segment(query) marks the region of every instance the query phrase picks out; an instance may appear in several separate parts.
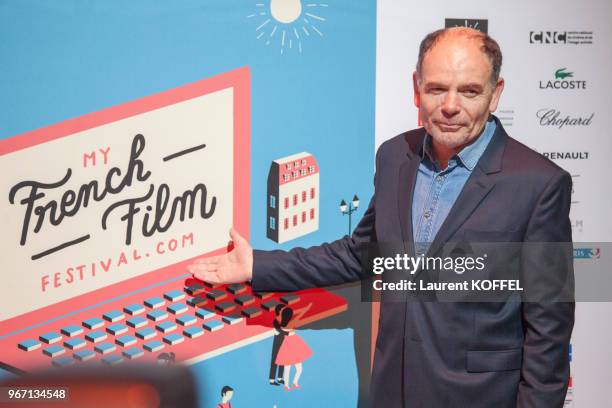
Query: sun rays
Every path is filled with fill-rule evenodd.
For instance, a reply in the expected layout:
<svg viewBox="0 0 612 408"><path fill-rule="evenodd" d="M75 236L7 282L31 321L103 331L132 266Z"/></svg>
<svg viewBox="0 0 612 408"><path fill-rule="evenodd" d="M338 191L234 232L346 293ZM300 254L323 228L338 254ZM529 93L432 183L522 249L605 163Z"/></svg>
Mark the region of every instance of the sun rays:
<svg viewBox="0 0 612 408"><path fill-rule="evenodd" d="M255 21L255 35L257 40L263 42L267 46L279 46L281 55L290 52L295 52L299 54L303 53L303 43L310 37L325 37L321 27L326 21L325 12L329 5L325 3L304 3L300 0L271 0L267 2L259 2L255 4L255 8L251 14L247 15L247 19Z"/></svg>

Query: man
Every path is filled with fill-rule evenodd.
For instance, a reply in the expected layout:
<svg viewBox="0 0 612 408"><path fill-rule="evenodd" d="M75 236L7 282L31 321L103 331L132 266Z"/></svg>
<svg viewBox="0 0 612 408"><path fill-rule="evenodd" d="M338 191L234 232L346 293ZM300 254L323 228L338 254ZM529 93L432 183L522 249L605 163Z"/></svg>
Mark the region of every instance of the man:
<svg viewBox="0 0 612 408"><path fill-rule="evenodd" d="M277 385L285 384L284 379L284 365L276 365L276 359L281 346L288 332L283 329L280 324L280 314L285 305L283 304L278 304L275 308L275 318L273 322L274 330L274 336L270 362L269 379L269 383L272 385Z"/></svg>
<svg viewBox="0 0 612 408"><path fill-rule="evenodd" d="M233 398L234 391L231 387L226 385L222 388L221 393L222 400L221 401L217 406L217 408L232 408L231 402L229 401Z"/></svg>
<svg viewBox="0 0 612 408"><path fill-rule="evenodd" d="M236 249L226 255L196 261L189 269L197 278L213 282L237 282L251 279L254 290L296 290L308 287L331 285L364 278L360 261L360 249L372 242L405 243L405 253L413 256L435 252L444 243L462 239L475 242L572 242L569 218L571 176L551 162L508 136L494 115L505 82L499 76L502 57L498 44L485 34L466 28L452 28L430 33L421 44L416 71L413 75L414 97L424 128L406 132L382 144L376 156L375 192L367 210L352 236L307 249L297 248L290 251L254 251L236 231L229 231ZM371 398L374 407L562 407L569 376L568 347L574 319L574 304L570 302L447 302L416 301L382 302L372 377ZM548 263L532 257L526 280L536 281L545 273L555 272ZM560 276L561 281L570 280L573 276Z"/></svg>

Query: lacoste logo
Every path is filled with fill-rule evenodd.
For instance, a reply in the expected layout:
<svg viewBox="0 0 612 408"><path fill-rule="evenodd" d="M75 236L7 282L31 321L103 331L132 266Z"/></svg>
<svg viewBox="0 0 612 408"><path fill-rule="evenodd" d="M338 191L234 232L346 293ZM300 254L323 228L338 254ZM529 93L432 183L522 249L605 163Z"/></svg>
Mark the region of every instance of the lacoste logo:
<svg viewBox="0 0 612 408"><path fill-rule="evenodd" d="M573 77L573 73L571 72L566 72L564 71L568 68L561 68L555 71L555 79L560 79L562 80L568 77Z"/></svg>

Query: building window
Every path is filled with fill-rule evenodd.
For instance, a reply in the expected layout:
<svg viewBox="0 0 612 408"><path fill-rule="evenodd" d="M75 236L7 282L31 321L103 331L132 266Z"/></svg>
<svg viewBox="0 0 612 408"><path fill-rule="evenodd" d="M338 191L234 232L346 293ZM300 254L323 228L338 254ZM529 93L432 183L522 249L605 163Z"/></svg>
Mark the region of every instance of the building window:
<svg viewBox="0 0 612 408"><path fill-rule="evenodd" d="M315 188L311 188L310 191L310 198L313 199L315 198Z"/></svg>
<svg viewBox="0 0 612 408"><path fill-rule="evenodd" d="M297 215L294 215L293 218L293 226L297 226L298 220L298 219Z"/></svg>
<svg viewBox="0 0 612 408"><path fill-rule="evenodd" d="M315 167L316 166L313 165L309 166L309 171L310 173L314 173L315 169Z"/></svg>
<svg viewBox="0 0 612 408"><path fill-rule="evenodd" d="M289 227L289 220L290 219L286 218L284 220L284 228L286 231Z"/></svg>
<svg viewBox="0 0 612 408"><path fill-rule="evenodd" d="M301 175L303 176L307 175L307 171L306 169L302 169L301 171Z"/></svg>
<svg viewBox="0 0 612 408"><path fill-rule="evenodd" d="M276 197L274 195L270 195L269 200L269 204L270 208L276 208Z"/></svg>
<svg viewBox="0 0 612 408"><path fill-rule="evenodd" d="M288 170L291 170L291 163L287 163L285 167L287 171Z"/></svg>
<svg viewBox="0 0 612 408"><path fill-rule="evenodd" d="M288 172L287 174L285 174L284 173L283 178L285 182L289 181L290 176Z"/></svg>
<svg viewBox="0 0 612 408"><path fill-rule="evenodd" d="M293 178L298 178L299 176L299 171L294 171L293 174Z"/></svg>
<svg viewBox="0 0 612 408"><path fill-rule="evenodd" d="M269 222L270 228L271 230L275 230L276 228L276 221L274 217L270 217Z"/></svg>
<svg viewBox="0 0 612 408"><path fill-rule="evenodd" d="M307 194L306 191L303 191L302 194L302 202L305 202L307 198Z"/></svg>
<svg viewBox="0 0 612 408"><path fill-rule="evenodd" d="M311 209L310 210L310 218L311 220L314 219L315 213L315 209L313 208Z"/></svg>
<svg viewBox="0 0 612 408"><path fill-rule="evenodd" d="M306 213L304 210L301 215L302 221L302 223L305 223L306 221Z"/></svg>
<svg viewBox="0 0 612 408"><path fill-rule="evenodd" d="M306 159L302 159L301 164L303 166L305 166L307 162Z"/></svg>
<svg viewBox="0 0 612 408"><path fill-rule="evenodd" d="M300 162L299 161L295 161L294 164L294 168L298 168L300 166Z"/></svg>
<svg viewBox="0 0 612 408"><path fill-rule="evenodd" d="M294 206L298 204L298 195L296 194L294 194L293 199L293 204Z"/></svg>
<svg viewBox="0 0 612 408"><path fill-rule="evenodd" d="M289 208L289 198L287 197L285 197L284 202L284 207L285 209Z"/></svg>

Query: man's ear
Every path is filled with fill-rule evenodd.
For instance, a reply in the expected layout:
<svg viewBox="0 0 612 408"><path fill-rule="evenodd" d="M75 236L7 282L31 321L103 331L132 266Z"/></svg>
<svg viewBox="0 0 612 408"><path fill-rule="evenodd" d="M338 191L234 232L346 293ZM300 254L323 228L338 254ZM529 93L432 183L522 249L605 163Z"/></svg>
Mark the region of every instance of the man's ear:
<svg viewBox="0 0 612 408"><path fill-rule="evenodd" d="M420 98L418 86L417 72L415 70L413 73L413 97L414 103L417 108L420 108Z"/></svg>
<svg viewBox="0 0 612 408"><path fill-rule="evenodd" d="M497 82L496 84L490 104L489 109L490 113L496 111L505 83L503 78L500 77Z"/></svg>

